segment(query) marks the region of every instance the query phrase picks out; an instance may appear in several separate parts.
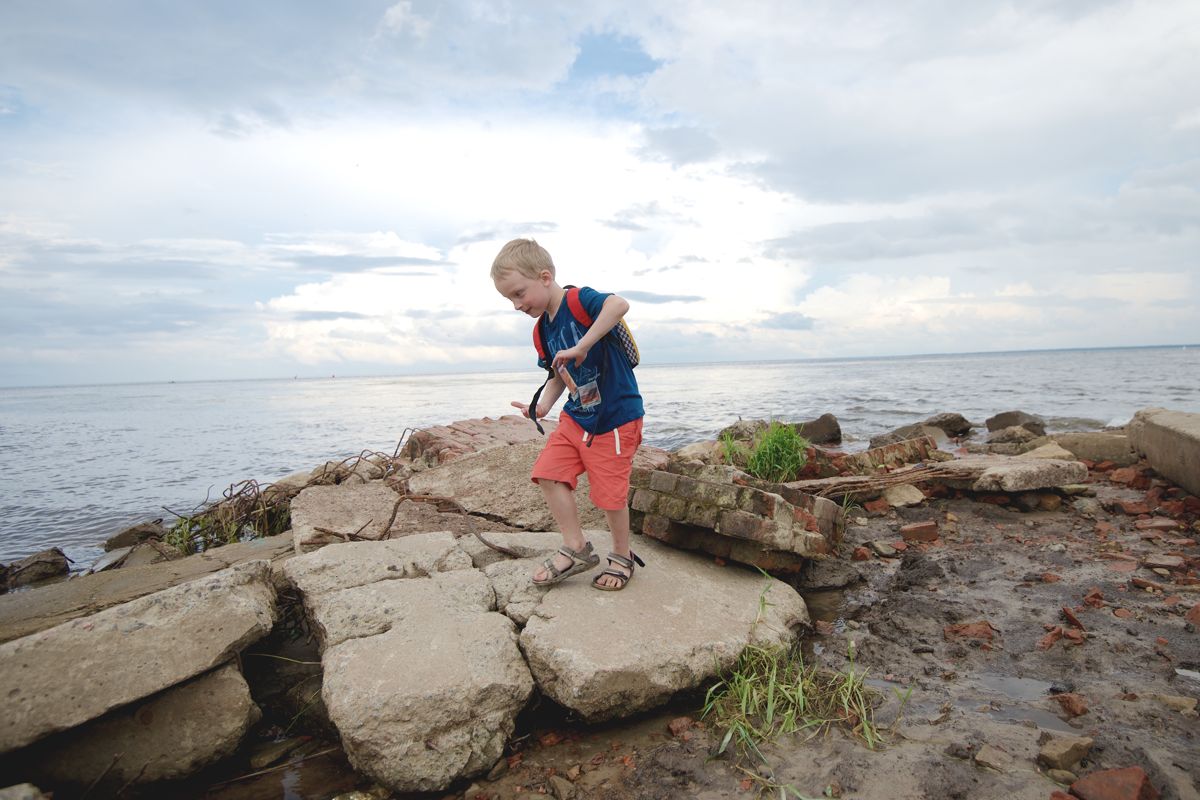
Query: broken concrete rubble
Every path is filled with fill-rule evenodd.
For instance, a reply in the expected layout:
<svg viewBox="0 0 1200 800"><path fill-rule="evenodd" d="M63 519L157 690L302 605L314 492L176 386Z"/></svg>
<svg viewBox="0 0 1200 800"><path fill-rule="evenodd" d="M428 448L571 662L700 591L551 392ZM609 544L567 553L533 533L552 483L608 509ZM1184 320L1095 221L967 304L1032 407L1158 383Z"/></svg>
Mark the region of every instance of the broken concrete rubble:
<svg viewBox="0 0 1200 800"><path fill-rule="evenodd" d="M352 763L363 773L398 791L429 791L488 770L500 756L535 681L553 699L591 720L623 716L656 706L677 691L696 687L736 659L748 642L791 644L797 627L809 621L803 602L791 587L754 573L721 569L706 560L644 540L634 544L647 565L622 593L604 594L592 590L585 575L547 591L528 582L535 566L562 542L558 533L489 533L483 537L527 558L505 560L474 537L464 537L461 548L447 533L417 534L393 541L335 544L288 561L283 570L300 592L323 646L324 683L321 694ZM600 552L607 546L607 532L586 532ZM638 637L613 637L606 630L642 630ZM527 620L518 650L516 626Z"/></svg>
<svg viewBox="0 0 1200 800"><path fill-rule="evenodd" d="M1157 408L1139 410L1127 428L1131 444L1135 450L1143 454L1156 471L1195 495L1200 495L1200 414L1180 412Z"/></svg>
<svg viewBox="0 0 1200 800"><path fill-rule="evenodd" d="M227 663L217 669L74 729L39 742L26 755L35 774L52 782L86 786L101 775L113 788L184 777L234 752L251 726L258 721L261 712L251 699L249 687L235 664Z"/></svg>
<svg viewBox="0 0 1200 800"><path fill-rule="evenodd" d="M415 461L419 460L431 466L446 463L460 457L492 448L545 440L529 419L518 415L505 415L495 419L486 418L456 421L444 426L434 426L416 431L407 440L402 451L403 456ZM543 420L542 424L547 436L557 425L556 420Z"/></svg>
<svg viewBox="0 0 1200 800"><path fill-rule="evenodd" d="M659 705L676 692L697 687L734 664L746 644L789 646L795 639L797 628L810 621L803 601L793 588L775 579L742 569L720 568L710 560L643 540L634 544L648 566L640 569L623 592L598 594L585 581L569 582L547 593L521 634L521 645L540 688L553 699L589 720L600 720L633 714ZM595 543L602 543L606 535L599 534Z"/></svg>
<svg viewBox="0 0 1200 800"><path fill-rule="evenodd" d="M275 617L275 595L270 580L270 567L267 561L247 562L215 574L144 597L0 645L0 695L6 698L6 712L0 722L0 753L24 746L52 733L74 727L114 709L174 685L217 666L271 630ZM206 624L193 625L197 614L201 614Z"/></svg>
<svg viewBox="0 0 1200 800"><path fill-rule="evenodd" d="M297 553L303 553L334 542L356 540L380 540L388 537L396 509L403 497L380 481L366 484L347 483L311 486L300 492L291 502L291 516L294 544Z"/></svg>
<svg viewBox="0 0 1200 800"><path fill-rule="evenodd" d="M502 520L508 525L529 530L547 530L557 526L546 505L540 489L529 477L533 464L545 443L539 435L538 440L487 449L472 454L460 456L438 467L414 475L407 481L410 494L451 498L467 512ZM603 512L595 508L588 498L589 482L584 474L574 495L581 523L585 527L604 527L606 523ZM665 451L643 445L634 458L634 468L658 468L666 465L669 456Z"/></svg>

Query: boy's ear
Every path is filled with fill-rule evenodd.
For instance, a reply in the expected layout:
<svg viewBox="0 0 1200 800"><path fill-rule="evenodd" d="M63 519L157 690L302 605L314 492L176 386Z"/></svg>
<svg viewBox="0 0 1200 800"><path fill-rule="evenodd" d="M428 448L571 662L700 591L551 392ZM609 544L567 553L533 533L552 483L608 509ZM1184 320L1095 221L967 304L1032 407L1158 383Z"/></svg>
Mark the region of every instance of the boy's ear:
<svg viewBox="0 0 1200 800"><path fill-rule="evenodd" d="M554 276L549 270L543 269L539 274L539 281L544 285L548 286L554 280Z"/></svg>

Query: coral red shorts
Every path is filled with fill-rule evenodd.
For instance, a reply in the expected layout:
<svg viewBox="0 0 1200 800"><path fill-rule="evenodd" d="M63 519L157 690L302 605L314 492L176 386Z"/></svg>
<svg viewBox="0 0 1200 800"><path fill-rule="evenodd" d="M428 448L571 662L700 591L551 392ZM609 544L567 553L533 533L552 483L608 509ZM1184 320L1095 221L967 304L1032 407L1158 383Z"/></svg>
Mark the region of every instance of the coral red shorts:
<svg viewBox="0 0 1200 800"><path fill-rule="evenodd" d="M560 415L558 426L550 435L532 470L532 480L547 479L562 482L575 491L579 474L587 472L590 486L589 496L596 508L615 511L626 507L633 459L642 439L643 418L639 418L625 424L610 432L593 437L586 433L573 418L564 413ZM588 447L588 440L593 438L592 446Z"/></svg>

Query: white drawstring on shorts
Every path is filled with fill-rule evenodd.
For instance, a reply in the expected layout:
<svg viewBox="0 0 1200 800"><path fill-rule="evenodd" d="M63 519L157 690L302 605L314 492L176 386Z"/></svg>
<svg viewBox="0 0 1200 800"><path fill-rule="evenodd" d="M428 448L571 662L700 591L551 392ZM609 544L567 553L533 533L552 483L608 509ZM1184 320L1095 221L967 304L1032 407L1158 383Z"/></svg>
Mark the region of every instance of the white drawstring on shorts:
<svg viewBox="0 0 1200 800"><path fill-rule="evenodd" d="M619 434L619 430L615 429L614 428L615 451L617 456L621 454L621 448Z"/></svg>

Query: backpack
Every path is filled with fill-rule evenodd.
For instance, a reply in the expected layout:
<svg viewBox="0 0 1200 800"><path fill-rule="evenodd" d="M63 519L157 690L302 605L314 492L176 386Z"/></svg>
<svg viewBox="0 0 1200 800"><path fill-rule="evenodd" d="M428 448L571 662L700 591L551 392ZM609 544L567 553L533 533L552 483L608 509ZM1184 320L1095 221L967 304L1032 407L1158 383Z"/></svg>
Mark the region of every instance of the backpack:
<svg viewBox="0 0 1200 800"><path fill-rule="evenodd" d="M637 367L640 362L640 354L631 330L625 320L621 319L604 337L611 340L624 355L631 367ZM567 306L573 318L585 328L590 328L594 321L583 306L579 296L579 289L572 285L567 285L565 295ZM540 317L535 323L533 330L533 341L539 360L547 358L545 345L541 328L542 320Z"/></svg>
<svg viewBox="0 0 1200 800"><path fill-rule="evenodd" d="M622 354L632 368L640 364L640 353L631 330L625 320L621 319L605 336ZM565 295L566 305L572 316L577 322L586 328L590 328L594 321L583 305L579 297L580 292L578 288L572 285L567 285ZM540 433L544 434L544 430L536 414L537 403L546 385L555 376L552 367L547 364L548 378L534 394L529 407L529 416ZM539 360L548 359L547 350L542 331L542 318L538 318L533 329L533 341Z"/></svg>

